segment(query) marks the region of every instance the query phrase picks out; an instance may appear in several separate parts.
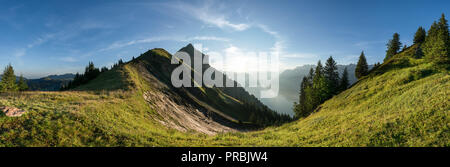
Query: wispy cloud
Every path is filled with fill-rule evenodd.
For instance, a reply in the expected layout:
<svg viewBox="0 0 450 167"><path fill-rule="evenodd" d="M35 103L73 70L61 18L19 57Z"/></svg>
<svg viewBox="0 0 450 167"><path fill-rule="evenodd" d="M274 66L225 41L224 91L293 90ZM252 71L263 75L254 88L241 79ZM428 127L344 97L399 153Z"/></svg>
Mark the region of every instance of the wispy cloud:
<svg viewBox="0 0 450 167"><path fill-rule="evenodd" d="M133 45L145 43L149 43L168 40L172 40L175 38L169 37L151 37L149 38L142 39L136 40L132 40L124 42L115 42L107 47L99 50L100 52L102 51L106 51L121 48Z"/></svg>
<svg viewBox="0 0 450 167"><path fill-rule="evenodd" d="M47 34L43 35L44 36L38 38L33 42L27 45L27 48L30 49L34 47L38 46L50 40L55 37L55 34Z"/></svg>
<svg viewBox="0 0 450 167"><path fill-rule="evenodd" d="M55 34L46 34L38 38L31 43L30 43L25 47L17 50L15 54L14 55L15 57L20 58L26 56L26 55L28 51L29 50L40 45L41 45L46 42L50 40L55 37Z"/></svg>
<svg viewBox="0 0 450 167"><path fill-rule="evenodd" d="M151 37L142 39L138 39L122 42L115 42L107 47L99 50L100 52L105 51L122 48L125 47L140 44L146 43L150 43L164 41L174 41L183 42L202 41L216 41L227 42L231 41L230 39L221 37L211 36L195 36L193 37Z"/></svg>
<svg viewBox="0 0 450 167"><path fill-rule="evenodd" d="M227 38L220 37L210 36L194 36L196 37L189 38L186 40L184 41L215 41L230 42L231 40Z"/></svg>
<svg viewBox="0 0 450 167"><path fill-rule="evenodd" d="M17 50L14 54L15 57L19 58L25 56L26 52L26 49L21 49Z"/></svg>
<svg viewBox="0 0 450 167"><path fill-rule="evenodd" d="M78 60L73 57L63 57L59 59L62 61L65 62L77 62Z"/></svg>
<svg viewBox="0 0 450 167"><path fill-rule="evenodd" d="M208 2L198 5L193 5L186 3L182 2L170 3L165 6L172 8L175 8L175 10L191 16L198 20L199 20L209 25L215 26L220 28L224 28L231 29L237 31L242 31L246 30L251 27L251 25L243 23L234 23L229 20L225 14L217 12L218 9L220 5L216 4L212 1L206 1Z"/></svg>

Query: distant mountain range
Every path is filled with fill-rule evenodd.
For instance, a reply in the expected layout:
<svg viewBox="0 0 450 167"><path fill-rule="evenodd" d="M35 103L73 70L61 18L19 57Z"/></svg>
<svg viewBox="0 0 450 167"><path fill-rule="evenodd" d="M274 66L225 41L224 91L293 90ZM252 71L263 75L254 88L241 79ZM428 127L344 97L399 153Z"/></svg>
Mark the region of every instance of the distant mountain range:
<svg viewBox="0 0 450 167"><path fill-rule="evenodd" d="M70 74L56 75L49 75L49 76L38 79L31 79L27 80L28 85L30 89L30 90L37 91L57 91L64 85L68 84L69 81L74 80L72 79L76 76L73 74L72 74L68 73Z"/></svg>
<svg viewBox="0 0 450 167"><path fill-rule="evenodd" d="M40 78L42 79L49 78L47 79L60 80L73 80L73 79L75 76L75 74L69 73L65 74L59 75L50 75L46 77Z"/></svg>
<svg viewBox="0 0 450 167"><path fill-rule="evenodd" d="M24 79L26 80L30 90L35 91L58 91L61 87L61 86L65 85L75 77L75 75L70 73L66 74L58 75L50 75L42 78L36 79ZM1 74L0 77L0 81L2 77L2 75ZM19 77L16 77L17 80L19 80Z"/></svg>

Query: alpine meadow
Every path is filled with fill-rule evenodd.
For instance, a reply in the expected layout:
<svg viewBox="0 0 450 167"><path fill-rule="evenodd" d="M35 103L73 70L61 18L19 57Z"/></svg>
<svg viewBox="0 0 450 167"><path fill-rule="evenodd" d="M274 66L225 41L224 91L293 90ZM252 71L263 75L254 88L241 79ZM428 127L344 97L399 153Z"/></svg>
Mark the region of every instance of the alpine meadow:
<svg viewBox="0 0 450 167"><path fill-rule="evenodd" d="M391 17L375 12L363 20L353 19L339 21L339 25L325 18L326 22L300 12L315 12L296 3L290 5L257 3L254 8L243 5L242 10L225 2L211 1L194 11L194 2L151 2L94 1L95 13L88 7L80 9L59 3L40 5L30 1L22 5L0 1L6 7L0 7L0 32L6 36L0 40L0 65L3 70L0 83L0 147L450 147L450 39L447 10L410 20L397 19L395 24L387 23L374 28L350 24L355 22L367 24ZM273 53L279 55L280 67L252 71L251 63ZM44 18L45 25L28 26L26 20L21 21L21 15L26 15L30 20ZM30 43L26 34L41 34L41 30L52 30L56 33L46 33ZM276 90L276 96L269 100L262 96L263 90ZM205 79L210 77L216 85L209 86L197 81L197 77ZM176 86L173 78L190 81L191 85ZM280 7L284 6L285 13L276 9L270 14L257 10ZM263 87L262 73L268 73L269 86ZM65 9L48 15L47 10L56 6ZM258 87L252 89L251 72L257 73L255 83ZM339 17L358 17L343 10ZM28 5L41 8L24 13ZM339 29L345 26L351 26L362 31ZM228 15L218 11L236 9ZM335 17L325 11L320 17ZM260 54L254 60L249 53ZM367 42L354 42L361 37ZM193 59L201 59L201 67ZM217 54L225 53L223 61ZM10 31L22 35L8 35ZM295 48L303 48L297 55ZM329 7L319 9L335 11ZM266 18L271 23L263 24ZM265 48L257 53L256 48ZM19 48L21 42L28 43Z"/></svg>

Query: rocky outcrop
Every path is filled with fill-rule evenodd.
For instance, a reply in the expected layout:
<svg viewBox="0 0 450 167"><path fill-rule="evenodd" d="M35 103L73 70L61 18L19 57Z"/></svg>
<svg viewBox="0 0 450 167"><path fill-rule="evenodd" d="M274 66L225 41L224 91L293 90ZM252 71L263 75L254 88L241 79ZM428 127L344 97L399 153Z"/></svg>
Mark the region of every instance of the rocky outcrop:
<svg viewBox="0 0 450 167"><path fill-rule="evenodd" d="M6 116L11 117L19 117L26 113L26 111L13 107L3 107L1 108L0 108L1 110Z"/></svg>

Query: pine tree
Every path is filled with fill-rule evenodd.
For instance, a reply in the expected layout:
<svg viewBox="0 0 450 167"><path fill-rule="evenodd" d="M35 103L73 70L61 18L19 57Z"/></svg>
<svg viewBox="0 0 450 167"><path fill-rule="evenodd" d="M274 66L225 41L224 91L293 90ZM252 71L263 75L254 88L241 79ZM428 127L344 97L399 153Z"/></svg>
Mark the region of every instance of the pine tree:
<svg viewBox="0 0 450 167"><path fill-rule="evenodd" d="M426 33L425 29L420 26L416 32L414 38L414 44L420 44L424 42L426 37Z"/></svg>
<svg viewBox="0 0 450 167"><path fill-rule="evenodd" d="M340 81L339 88L339 89L341 92L347 89L350 84L349 83L348 74L347 67L345 67Z"/></svg>
<svg viewBox="0 0 450 167"><path fill-rule="evenodd" d="M97 68L95 66L93 62L89 62L89 65L86 67L85 72L84 74L85 78L83 82L85 83L91 80L96 78L100 73L100 70Z"/></svg>
<svg viewBox="0 0 450 167"><path fill-rule="evenodd" d="M105 66L106 67L102 67L100 71L100 73L102 73L110 70Z"/></svg>
<svg viewBox="0 0 450 167"><path fill-rule="evenodd" d="M386 57L385 57L384 61L386 61L392 57L397 54L400 49L401 45L402 45L400 41L400 38L398 33L394 33L393 37L394 38L390 40L387 45Z"/></svg>
<svg viewBox="0 0 450 167"><path fill-rule="evenodd" d="M16 77L14 74L14 70L11 64L9 64L5 69L1 80L0 83L0 90L1 92L18 91L19 89L19 88L16 83Z"/></svg>
<svg viewBox="0 0 450 167"><path fill-rule="evenodd" d="M423 57L424 55L423 51L421 46L417 47L417 49L415 51L414 57L419 59Z"/></svg>
<svg viewBox="0 0 450 167"><path fill-rule="evenodd" d="M29 89L29 88L26 81L22 75L21 75L18 82L18 86L20 91L25 91Z"/></svg>
<svg viewBox="0 0 450 167"><path fill-rule="evenodd" d="M365 57L364 52L362 52L359 58L355 71L355 76L359 79L364 76L368 74L368 65Z"/></svg>
<svg viewBox="0 0 450 167"><path fill-rule="evenodd" d="M450 50L449 32L448 21L444 18L446 17L443 13L438 23L434 22L430 28L428 32L428 36L426 37L425 42L423 46L423 52L425 56L425 58L431 61L440 63L445 64L450 62L449 54Z"/></svg>
<svg viewBox="0 0 450 167"><path fill-rule="evenodd" d="M402 47L402 52L406 50L408 47L406 44Z"/></svg>
<svg viewBox="0 0 450 167"><path fill-rule="evenodd" d="M339 89L339 80L340 80L338 71L337 70L337 64L331 55L329 59L328 58L324 69L324 75L328 83L327 83L330 95L331 96L337 94Z"/></svg>
<svg viewBox="0 0 450 167"><path fill-rule="evenodd" d="M328 84L324 75L323 67L321 63L321 61L319 61L317 66L315 72L313 80L313 89L314 91L313 96L313 100L314 98L312 105L313 103L314 108L321 104L323 102L327 99L329 95Z"/></svg>
<svg viewBox="0 0 450 167"><path fill-rule="evenodd" d="M307 100L306 102L307 95L305 91L307 88L309 84L308 78L306 76L304 77L303 77L300 88L299 102L296 107L295 113L295 117L298 118L303 117L307 115Z"/></svg>

